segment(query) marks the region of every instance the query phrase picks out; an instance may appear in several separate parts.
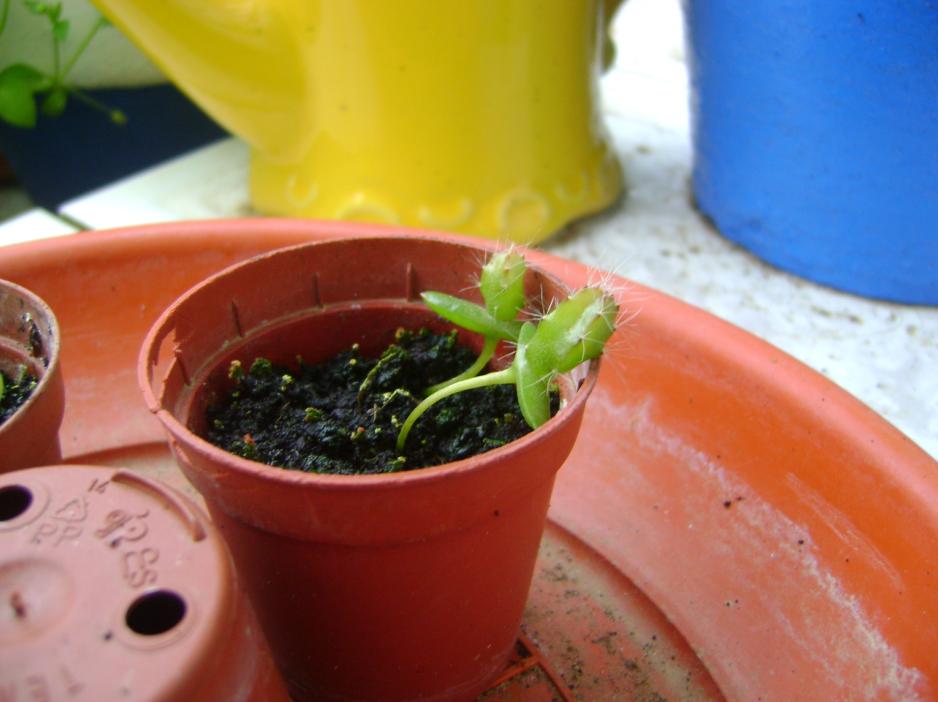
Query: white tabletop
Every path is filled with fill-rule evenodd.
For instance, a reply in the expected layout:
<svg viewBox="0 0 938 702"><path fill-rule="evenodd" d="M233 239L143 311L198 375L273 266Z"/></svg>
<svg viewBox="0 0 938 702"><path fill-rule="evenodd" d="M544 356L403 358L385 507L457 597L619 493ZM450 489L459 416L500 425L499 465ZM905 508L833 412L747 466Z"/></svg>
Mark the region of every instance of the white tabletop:
<svg viewBox="0 0 938 702"><path fill-rule="evenodd" d="M602 82L605 118L623 163L629 190L622 202L603 214L575 223L543 245L544 250L617 274L678 297L723 318L772 343L827 376L892 422L933 456L938 458L938 308L897 305L864 299L815 285L767 266L715 232L692 207L689 180L691 156L686 74L679 0L629 0L613 26L618 48L617 62ZM150 222L251 215L247 186L248 150L242 142L229 138L66 203L58 213L78 227L96 229ZM0 227L0 243L11 243L11 238L59 234L71 227L48 214L35 213Z"/></svg>

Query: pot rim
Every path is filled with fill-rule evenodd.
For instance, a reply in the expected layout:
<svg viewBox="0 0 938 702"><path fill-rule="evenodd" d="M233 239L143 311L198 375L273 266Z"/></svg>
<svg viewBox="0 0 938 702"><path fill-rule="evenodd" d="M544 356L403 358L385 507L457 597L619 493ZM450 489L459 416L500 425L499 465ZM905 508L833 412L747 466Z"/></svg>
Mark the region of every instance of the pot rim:
<svg viewBox="0 0 938 702"><path fill-rule="evenodd" d="M60 330L57 319L51 307L40 297L29 289L5 279L0 279L0 291L5 290L28 300L43 316L49 327L49 341L47 350L48 362L43 368L35 388L25 402L5 421L0 426L0 433L14 432L22 419L46 392L58 372L60 351Z"/></svg>
<svg viewBox="0 0 938 702"><path fill-rule="evenodd" d="M601 359L594 359L561 376L567 387L568 401L542 426L507 444L461 460L427 467L391 473L346 475L338 474L310 473L273 466L238 456L216 446L189 429L168 409L163 406L153 389L153 371L162 340L173 330L172 319L178 306L203 290L237 270L253 265L256 261L293 251L351 239L360 241L396 239L410 243L417 241L441 242L476 248L483 252L499 250L498 242L467 242L465 238L425 232L406 234L398 232L373 232L365 234L345 234L321 240L282 247L234 264L208 277L185 292L163 311L147 333L138 357L137 376L147 407L161 422L177 442L183 443L203 456L243 475L260 481L335 491L355 491L394 490L431 483L488 468L513 460L515 455L524 452L531 443L540 441L559 429L569 417L577 417L597 382ZM552 276L527 257L530 269L548 277Z"/></svg>

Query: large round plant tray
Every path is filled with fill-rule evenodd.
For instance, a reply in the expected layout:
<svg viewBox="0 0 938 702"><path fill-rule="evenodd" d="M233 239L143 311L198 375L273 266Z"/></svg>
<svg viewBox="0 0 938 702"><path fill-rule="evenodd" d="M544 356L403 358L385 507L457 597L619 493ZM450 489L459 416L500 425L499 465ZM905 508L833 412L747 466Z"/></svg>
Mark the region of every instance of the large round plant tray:
<svg viewBox="0 0 938 702"><path fill-rule="evenodd" d="M938 611L938 464L876 414L825 379L773 347L697 309L659 293L640 288L641 313L612 340L576 446L558 478L516 657L485 700L836 700L929 700L938 694L938 629L930 625ZM53 307L61 323L67 406L60 438L66 461L122 466L166 481L192 494L168 453L158 421L148 413L136 385L136 359L145 332L166 306L194 283L230 264L267 250L311 240L394 231L369 225L265 220L173 224L79 235L0 249L0 275L33 289ZM532 251L532 259L573 286L586 281L591 271L575 263Z"/></svg>

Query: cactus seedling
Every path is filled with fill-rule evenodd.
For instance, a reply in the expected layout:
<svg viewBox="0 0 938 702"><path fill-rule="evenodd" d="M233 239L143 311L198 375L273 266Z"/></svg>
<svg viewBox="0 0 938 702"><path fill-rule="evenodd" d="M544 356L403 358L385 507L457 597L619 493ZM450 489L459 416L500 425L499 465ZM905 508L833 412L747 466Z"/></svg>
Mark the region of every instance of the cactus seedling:
<svg viewBox="0 0 938 702"><path fill-rule="evenodd" d="M512 248L494 253L483 266L480 276L479 288L485 303L483 307L463 299L440 292L426 291L421 296L427 306L441 316L468 330L481 334L484 339L483 348L474 363L462 373L427 389L425 395L429 396L449 385L476 376L492 358L500 340L516 342L521 328L521 323L515 320L525 303L524 281L526 268L524 258Z"/></svg>
<svg viewBox="0 0 938 702"><path fill-rule="evenodd" d="M514 276L494 275L480 281L486 308L441 293L429 292L422 294L429 307L446 319L483 335L486 340L480 358L488 356L457 377L433 387L430 393L404 421L397 438L397 450L402 451L412 427L423 413L443 398L466 390L500 384L514 384L523 417L531 428L538 428L550 418L550 386L557 375L571 370L582 362L596 358L601 354L605 343L615 330L619 308L613 296L597 287L587 287L578 291L537 322L519 322L514 319L523 304L523 258L515 254L521 261L521 285L519 289ZM503 370L476 375L490 358L499 339L513 340L517 346L512 364ZM500 260L495 267L497 271L507 270Z"/></svg>
<svg viewBox="0 0 938 702"><path fill-rule="evenodd" d="M381 473L408 470L459 460L508 443L545 423L558 408L558 394L553 388L555 377L598 355L615 327L619 308L611 296L598 287L583 288L548 312L525 310L525 261L518 252L498 252L487 261L479 278L480 304L436 292L423 293L428 306L448 321L482 335L480 354L457 342L457 328L440 333L427 328L393 331L393 341L377 357L360 351L359 344L310 366L300 360L291 368L260 357L249 363L231 362L227 373L233 385L227 396L206 409L207 439L223 448L248 459L308 472L346 474ZM515 348L507 367L493 372L483 370L503 342ZM467 395L462 392L473 388L485 390Z"/></svg>

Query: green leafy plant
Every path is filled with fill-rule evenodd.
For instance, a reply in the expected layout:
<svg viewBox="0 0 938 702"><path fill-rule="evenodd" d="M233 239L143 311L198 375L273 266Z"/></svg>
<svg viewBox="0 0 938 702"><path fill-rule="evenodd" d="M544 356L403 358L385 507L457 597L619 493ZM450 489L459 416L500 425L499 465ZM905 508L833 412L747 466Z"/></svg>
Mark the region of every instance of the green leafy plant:
<svg viewBox="0 0 938 702"><path fill-rule="evenodd" d="M126 124L126 117L123 112L107 107L66 81L70 72L100 29L109 23L102 15L81 39L74 51L67 58L62 55L70 30L70 22L62 16L62 3L36 0L22 0L23 5L32 14L47 20L53 60L53 65L51 73L21 62L6 66L0 73L0 118L14 126L28 128L35 126L40 112L46 116L55 117L63 113L71 96L103 112L116 124ZM12 0L0 0L0 39L6 27Z"/></svg>
<svg viewBox="0 0 938 702"><path fill-rule="evenodd" d="M615 330L620 308L613 296L599 287L591 286L579 290L537 321L520 321L516 319L524 303L524 259L517 252L495 254L484 267L480 280L480 289L485 303L484 307L460 298L433 291L421 293L425 303L439 315L464 328L481 334L485 341L480 357L466 372L428 389L428 396L413 409L400 428L396 445L398 451L403 451L409 433L420 416L440 400L466 390L500 384L514 384L523 417L530 427L537 428L550 419L550 388L557 375L570 371L581 363L599 357L607 340ZM499 340L514 342L515 351L512 363L505 369L477 375L491 358Z"/></svg>

